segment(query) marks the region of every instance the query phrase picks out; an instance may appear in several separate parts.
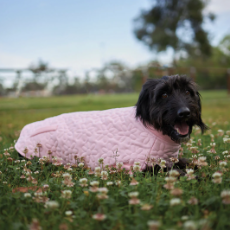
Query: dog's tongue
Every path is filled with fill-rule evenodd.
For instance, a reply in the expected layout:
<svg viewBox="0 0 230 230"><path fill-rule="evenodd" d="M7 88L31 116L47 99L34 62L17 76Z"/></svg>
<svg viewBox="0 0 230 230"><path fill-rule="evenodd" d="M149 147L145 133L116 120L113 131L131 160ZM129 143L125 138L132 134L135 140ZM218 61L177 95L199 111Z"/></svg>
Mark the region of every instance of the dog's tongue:
<svg viewBox="0 0 230 230"><path fill-rule="evenodd" d="M178 133L182 135L184 135L188 134L189 130L189 126L185 123L187 122L180 122L182 123L177 123L174 125L174 129L177 130Z"/></svg>

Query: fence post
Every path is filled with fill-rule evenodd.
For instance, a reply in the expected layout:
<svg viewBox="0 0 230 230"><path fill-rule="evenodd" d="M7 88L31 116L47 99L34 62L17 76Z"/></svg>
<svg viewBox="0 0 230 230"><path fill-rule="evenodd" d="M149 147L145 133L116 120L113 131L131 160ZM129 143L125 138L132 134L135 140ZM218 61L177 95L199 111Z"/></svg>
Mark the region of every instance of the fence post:
<svg viewBox="0 0 230 230"><path fill-rule="evenodd" d="M191 67L190 70L190 75L191 79L195 82L196 78L196 68L195 67Z"/></svg>
<svg viewBox="0 0 230 230"><path fill-rule="evenodd" d="M227 89L229 95L230 93L230 69L227 69Z"/></svg>

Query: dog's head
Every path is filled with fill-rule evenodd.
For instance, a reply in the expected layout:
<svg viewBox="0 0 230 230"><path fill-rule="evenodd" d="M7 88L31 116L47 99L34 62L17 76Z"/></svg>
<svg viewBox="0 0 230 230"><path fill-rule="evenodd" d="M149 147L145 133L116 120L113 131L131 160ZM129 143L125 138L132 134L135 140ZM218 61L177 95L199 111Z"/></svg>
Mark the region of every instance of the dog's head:
<svg viewBox="0 0 230 230"><path fill-rule="evenodd" d="M153 79L149 80L144 84L137 103L136 106L136 118L140 118L145 126L153 126L157 130L162 131L163 134L171 137L171 139L177 143L185 142L189 140L192 128L195 124L201 128L202 133L208 128L203 122L201 116L201 108L200 95L198 91L195 83L191 80L183 76L175 75L176 76L163 77L160 79Z"/></svg>

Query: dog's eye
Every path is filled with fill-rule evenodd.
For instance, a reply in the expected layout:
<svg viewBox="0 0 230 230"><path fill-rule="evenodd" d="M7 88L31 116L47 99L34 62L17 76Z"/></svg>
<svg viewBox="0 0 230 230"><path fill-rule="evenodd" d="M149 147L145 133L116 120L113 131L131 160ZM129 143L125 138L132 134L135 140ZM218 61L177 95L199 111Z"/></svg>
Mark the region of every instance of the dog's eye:
<svg viewBox="0 0 230 230"><path fill-rule="evenodd" d="M190 95L190 93L187 89L185 93L186 95Z"/></svg>
<svg viewBox="0 0 230 230"><path fill-rule="evenodd" d="M168 96L165 92L162 96L162 98L167 98Z"/></svg>

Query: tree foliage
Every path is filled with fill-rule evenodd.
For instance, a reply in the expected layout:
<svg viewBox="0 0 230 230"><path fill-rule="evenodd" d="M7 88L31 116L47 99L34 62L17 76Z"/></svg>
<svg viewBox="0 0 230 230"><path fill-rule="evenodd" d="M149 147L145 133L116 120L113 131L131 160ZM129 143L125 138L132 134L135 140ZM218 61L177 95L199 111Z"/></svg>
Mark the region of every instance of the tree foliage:
<svg viewBox="0 0 230 230"><path fill-rule="evenodd" d="M134 30L136 37L151 49L157 51L157 52L164 51L169 47L173 48L176 52L180 50L184 50L188 53L194 52L194 48L197 54L201 54L208 57L211 53L211 46L209 42L208 33L203 27L204 20L208 18L213 21L216 17L211 13L205 16L204 14L204 10L208 2L207 0L154 0L155 3L150 10L143 10L138 18L135 19L135 30Z"/></svg>

